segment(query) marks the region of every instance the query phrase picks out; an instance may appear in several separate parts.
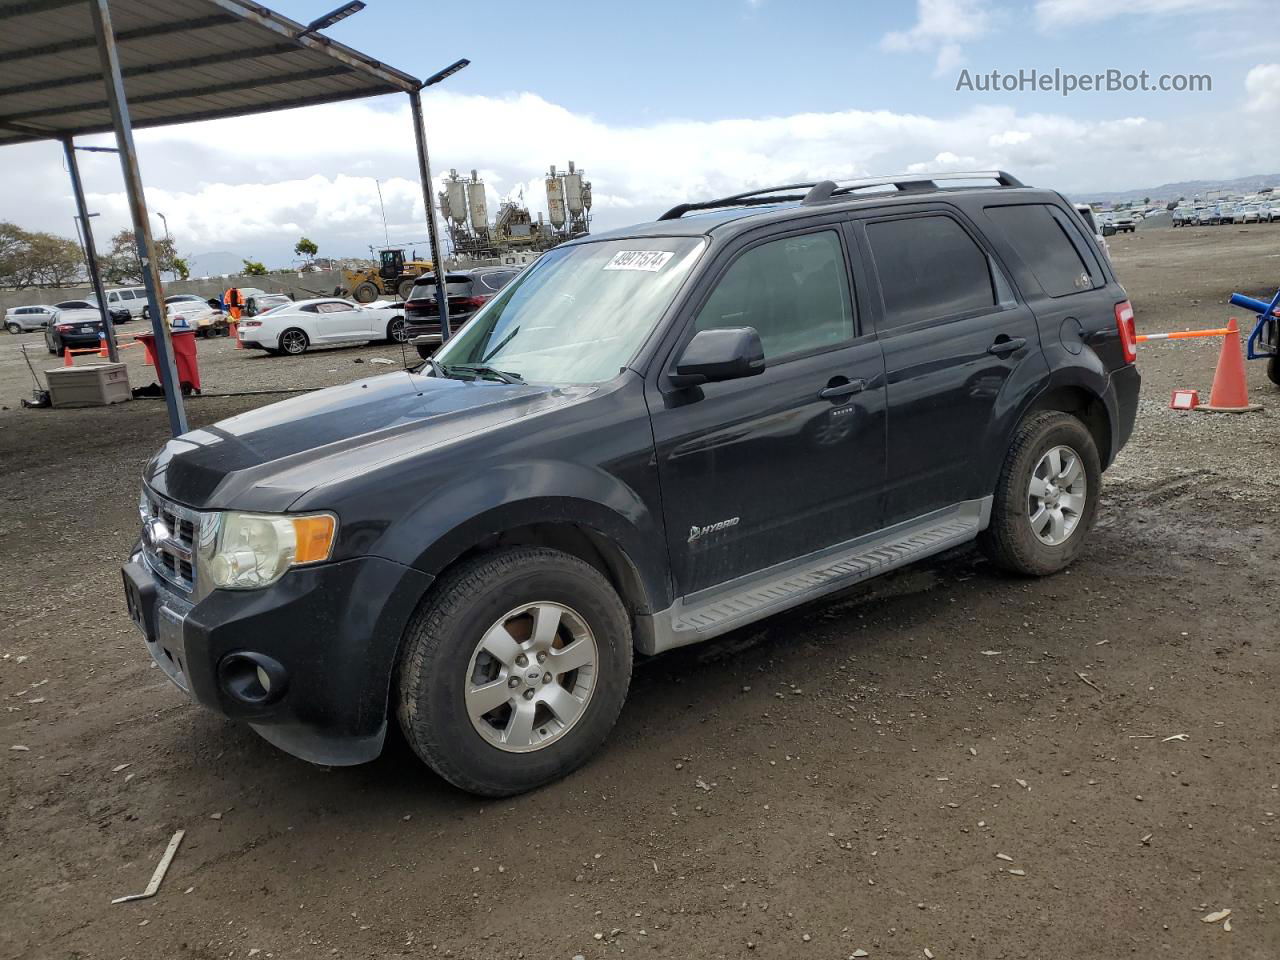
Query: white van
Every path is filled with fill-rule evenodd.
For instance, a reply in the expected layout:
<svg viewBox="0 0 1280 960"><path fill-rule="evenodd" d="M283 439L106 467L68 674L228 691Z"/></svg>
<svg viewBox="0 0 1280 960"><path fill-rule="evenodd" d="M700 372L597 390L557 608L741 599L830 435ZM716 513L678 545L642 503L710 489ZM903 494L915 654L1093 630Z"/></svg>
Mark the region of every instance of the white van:
<svg viewBox="0 0 1280 960"><path fill-rule="evenodd" d="M145 288L141 287L133 288L112 288L104 291L110 309L127 309L132 319L140 318L143 309L147 302Z"/></svg>

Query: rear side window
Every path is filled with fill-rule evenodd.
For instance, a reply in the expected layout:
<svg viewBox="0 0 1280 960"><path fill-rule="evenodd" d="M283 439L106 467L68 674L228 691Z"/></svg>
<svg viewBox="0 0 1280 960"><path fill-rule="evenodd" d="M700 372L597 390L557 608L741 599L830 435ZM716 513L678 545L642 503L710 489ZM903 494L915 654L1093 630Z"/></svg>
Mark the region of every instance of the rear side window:
<svg viewBox="0 0 1280 960"><path fill-rule="evenodd" d="M1007 299L1002 276L997 280L988 256L956 221L942 214L868 223L865 230L880 282L885 310L885 328L890 329L925 320L937 320L994 308Z"/></svg>
<svg viewBox="0 0 1280 960"><path fill-rule="evenodd" d="M985 207L986 215L1001 228L1050 298L1092 290L1101 285L1101 280L1083 257L1067 231L1071 229L1059 212L1044 203L1022 205Z"/></svg>
<svg viewBox="0 0 1280 960"><path fill-rule="evenodd" d="M516 274L512 272L496 272L489 274L483 274L478 278L481 286L486 292L493 293L502 289Z"/></svg>
<svg viewBox="0 0 1280 960"><path fill-rule="evenodd" d="M760 334L766 360L837 345L854 338L854 324L845 261L840 240L834 230L773 240L744 252L728 269L697 316L694 328L700 330L751 326Z"/></svg>

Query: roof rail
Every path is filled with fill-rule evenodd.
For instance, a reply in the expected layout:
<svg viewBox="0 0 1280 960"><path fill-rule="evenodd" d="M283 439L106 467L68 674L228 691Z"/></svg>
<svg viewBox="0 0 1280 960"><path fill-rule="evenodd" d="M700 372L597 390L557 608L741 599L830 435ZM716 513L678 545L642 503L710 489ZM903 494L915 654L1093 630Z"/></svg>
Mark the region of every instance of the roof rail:
<svg viewBox="0 0 1280 960"><path fill-rule="evenodd" d="M1006 171L992 170L988 171L965 171L929 174L906 174L841 181L826 180L806 183L795 183L749 191L709 201L682 203L668 210L659 217L658 221L678 219L690 212L726 207L759 205L799 200L803 205L814 205L846 197L852 193L870 188L893 186L900 192L925 192L943 189L939 182L971 180L993 180L1001 187L1024 187L1023 183ZM773 196L783 191L806 189L806 194Z"/></svg>

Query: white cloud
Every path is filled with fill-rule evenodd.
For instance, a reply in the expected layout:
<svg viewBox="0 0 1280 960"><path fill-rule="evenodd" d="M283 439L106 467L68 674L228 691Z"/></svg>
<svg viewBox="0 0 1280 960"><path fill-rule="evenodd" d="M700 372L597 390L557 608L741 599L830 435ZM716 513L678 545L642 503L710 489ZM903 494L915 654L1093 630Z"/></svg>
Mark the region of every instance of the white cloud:
<svg viewBox="0 0 1280 960"><path fill-rule="evenodd" d="M992 18L983 0L917 0L917 21L910 29L903 31L891 31L881 38L881 49L892 52L936 52L935 75L940 75L953 71L963 63L962 43L984 36L991 28Z"/></svg>
<svg viewBox="0 0 1280 960"><path fill-rule="evenodd" d="M1252 113L1266 113L1273 119L1280 115L1280 64L1265 64L1252 67L1246 76L1245 87L1247 98L1245 109Z"/></svg>
<svg viewBox="0 0 1280 960"><path fill-rule="evenodd" d="M1076 193L1156 184L1163 181L1253 174L1280 150L1280 133L1271 122L1280 99L1280 66L1271 63L1251 70L1244 91L1253 112L1224 107L1211 114L1161 122L1143 118L1077 119L1054 113L1027 113L1000 106L976 106L942 116L859 110L701 121L667 120L640 125L613 124L571 112L530 93L497 98L432 92L424 101L436 177L479 166L494 211L499 197L521 189L534 212L545 209L542 176L548 164L578 160L593 183L595 228L603 230L649 219L676 203L777 183L937 169L1003 168L1031 183ZM357 255L383 243L383 229L374 178L381 178L391 241L422 241L426 233L408 110L393 98L138 132L140 159L151 210L164 212L181 249L191 254L220 249L280 266L289 262L298 234L311 236L326 255ZM0 182L0 216L28 227L71 235L72 201L58 146L35 144L4 149L5 176ZM87 153L81 160L102 240L128 223L116 157Z"/></svg>
<svg viewBox="0 0 1280 960"><path fill-rule="evenodd" d="M1043 29L1091 24L1127 15L1146 17L1201 13L1218 15L1230 9L1245 5L1243 0L1219 0L1209 5L1202 0L1104 0L1036 0L1034 10L1038 25Z"/></svg>

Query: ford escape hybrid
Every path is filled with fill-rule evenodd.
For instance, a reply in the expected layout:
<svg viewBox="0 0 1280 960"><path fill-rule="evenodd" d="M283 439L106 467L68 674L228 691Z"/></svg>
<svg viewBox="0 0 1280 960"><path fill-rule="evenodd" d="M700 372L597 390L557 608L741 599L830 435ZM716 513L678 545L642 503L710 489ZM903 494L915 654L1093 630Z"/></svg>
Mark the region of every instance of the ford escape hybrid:
<svg viewBox="0 0 1280 960"><path fill-rule="evenodd" d="M1131 434L1137 402L1133 313L1108 261L1064 197L997 172L792 185L675 207L655 222L558 246L482 306L453 339L420 366L266 406L171 440L144 469L141 544L123 569L129 608L156 663L198 703L248 724L279 748L319 764L352 764L375 758L394 724L426 763L456 786L488 796L522 792L575 769L602 744L624 705L634 658L707 639L975 538L994 563L1019 575L1052 575L1081 554L1098 507L1101 474Z"/></svg>

